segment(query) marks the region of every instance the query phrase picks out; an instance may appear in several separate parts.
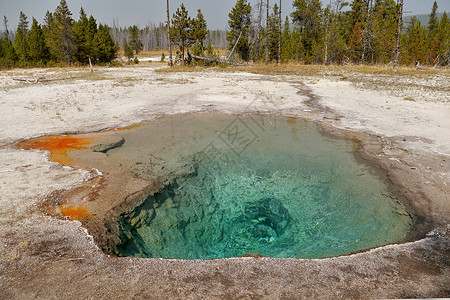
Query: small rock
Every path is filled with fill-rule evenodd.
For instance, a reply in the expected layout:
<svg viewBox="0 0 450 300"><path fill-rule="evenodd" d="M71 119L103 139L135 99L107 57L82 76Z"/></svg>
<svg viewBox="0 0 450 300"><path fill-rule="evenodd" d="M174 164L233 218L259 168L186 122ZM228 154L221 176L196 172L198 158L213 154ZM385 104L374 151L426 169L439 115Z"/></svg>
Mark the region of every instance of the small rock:
<svg viewBox="0 0 450 300"><path fill-rule="evenodd" d="M122 146L125 142L125 140L122 136L120 139L120 140L105 144L98 144L91 147L91 150L95 152L99 152L106 153L111 150Z"/></svg>

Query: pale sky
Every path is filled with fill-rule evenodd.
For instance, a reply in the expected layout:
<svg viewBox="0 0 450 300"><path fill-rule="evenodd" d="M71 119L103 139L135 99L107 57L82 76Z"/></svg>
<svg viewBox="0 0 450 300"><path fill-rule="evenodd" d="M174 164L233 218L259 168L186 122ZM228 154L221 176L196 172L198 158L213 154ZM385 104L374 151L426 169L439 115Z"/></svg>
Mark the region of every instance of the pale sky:
<svg viewBox="0 0 450 300"><path fill-rule="evenodd" d="M111 25L114 18L118 19L120 26L138 25L142 27L149 23L157 24L164 21L166 17L166 0L133 0L129 1L123 0L67 0L68 5L73 15L74 19L78 20L80 8L83 7L88 15L93 15L99 22ZM225 29L227 25L228 15L237 0L170 0L171 10L171 16L183 1L192 16L195 16L198 8L201 8L210 29ZM0 16L3 22L3 14L8 18L10 29L16 29L20 11L22 11L27 15L31 27L31 22L33 15L41 24L47 10L53 12L61 0L0 0ZM429 14L431 10L434 0L404 0L406 15L417 14ZM439 8L438 12L450 11L450 0L437 0ZM292 11L292 6L293 0L282 0L284 16ZM279 3L279 0L271 0L269 4ZM253 5L260 1L256 0L248 1ZM322 3L329 3L329 0L322 0Z"/></svg>

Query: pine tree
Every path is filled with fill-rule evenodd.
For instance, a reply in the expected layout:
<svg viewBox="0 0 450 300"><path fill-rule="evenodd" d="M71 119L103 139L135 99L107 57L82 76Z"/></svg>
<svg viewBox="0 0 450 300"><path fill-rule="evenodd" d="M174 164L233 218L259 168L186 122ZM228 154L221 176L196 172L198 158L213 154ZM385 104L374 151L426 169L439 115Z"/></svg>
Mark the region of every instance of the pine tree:
<svg viewBox="0 0 450 300"><path fill-rule="evenodd" d="M83 8L81 8L80 13L80 17L78 21L74 24L73 31L73 40L75 44L76 49L74 55L75 59L80 62L84 64L88 63L89 54L92 54L92 51L89 50L91 42L92 44L92 39L89 35L89 22L86 14Z"/></svg>
<svg viewBox="0 0 450 300"><path fill-rule="evenodd" d="M285 21L283 28L282 37L282 45L281 60L282 62L286 62L292 59L292 51L290 42L291 40L291 34L289 17L287 15Z"/></svg>
<svg viewBox="0 0 450 300"><path fill-rule="evenodd" d="M303 32L310 20L309 18L308 11L308 0L295 0L293 4L295 11L291 14L294 24L296 24L299 29L300 33L300 43L299 47L301 50L302 46L301 44L303 36Z"/></svg>
<svg viewBox="0 0 450 300"><path fill-rule="evenodd" d="M88 22L88 28L86 33L87 35L86 42L86 49L88 58L94 59L95 53L95 51L94 38L97 33L98 29L97 26L97 22L95 18L91 15L90 16Z"/></svg>
<svg viewBox="0 0 450 300"><path fill-rule="evenodd" d="M354 27L352 31L352 33L349 39L350 58L352 62L356 63L360 61L363 48L362 38L363 36L362 26L360 22L357 22Z"/></svg>
<svg viewBox="0 0 450 300"><path fill-rule="evenodd" d="M428 48L429 46L428 63L432 65L436 64L435 63L438 58L439 42L439 29L440 25L439 20L437 16L437 12L438 6L436 0L433 5L431 13L429 17L428 30Z"/></svg>
<svg viewBox="0 0 450 300"><path fill-rule="evenodd" d="M235 50L239 57L245 61L249 61L250 53L249 35L251 23L251 6L247 0L237 0L237 1L231 12L228 14L229 18L228 25L230 30L227 34L227 40L229 43L229 50L232 50L235 46Z"/></svg>
<svg viewBox="0 0 450 300"><path fill-rule="evenodd" d="M29 31L27 39L30 61L34 64L44 64L48 58L48 50L46 44L44 33L41 27L35 18L33 17L31 30Z"/></svg>
<svg viewBox="0 0 450 300"><path fill-rule="evenodd" d="M17 60L17 56L16 56L12 42L7 38L6 37L4 38L0 38L0 68L10 68L14 66Z"/></svg>
<svg viewBox="0 0 450 300"><path fill-rule="evenodd" d="M397 27L397 6L394 0L379 0L375 3L373 15L373 31L371 34L373 42L371 43L373 46L373 60L378 63L385 64L393 60L393 53L392 51L395 47Z"/></svg>
<svg viewBox="0 0 450 300"><path fill-rule="evenodd" d="M341 64L345 61L347 49L348 45L346 39L346 27L349 23L348 18L343 17L340 12L342 8L342 5L347 4L337 1L336 6L333 5L330 10L329 31L329 35L328 56L328 63L332 62Z"/></svg>
<svg viewBox="0 0 450 300"><path fill-rule="evenodd" d="M129 28L130 36L129 45L134 52L135 50L135 54L137 54L143 49L143 45L140 36L140 32L139 28L135 25Z"/></svg>
<svg viewBox="0 0 450 300"><path fill-rule="evenodd" d="M431 13L429 17L428 30L431 36L433 36L436 32L438 28L439 24L439 20L437 16L437 12L438 6L436 1L434 1L434 2Z"/></svg>
<svg viewBox="0 0 450 300"><path fill-rule="evenodd" d="M360 62L364 56L363 54L364 48L364 40L365 34L367 27L367 22L369 10L369 0L354 0L350 6L350 11L346 12L346 35L345 33L346 40L349 46L350 53L349 54L350 59L355 63Z"/></svg>
<svg viewBox="0 0 450 300"><path fill-rule="evenodd" d="M4 31L5 29L4 33L4 37L2 37L6 40L9 40L9 34L8 25L8 21L6 16L5 15L3 19Z"/></svg>
<svg viewBox="0 0 450 300"><path fill-rule="evenodd" d="M117 51L117 47L113 39L110 34L108 27L105 25L100 25L96 34L94 38L95 52L98 62L103 63L110 63L116 57Z"/></svg>
<svg viewBox="0 0 450 300"><path fill-rule="evenodd" d="M23 12L21 10L19 18L19 23L17 28L16 35L14 41L14 48L19 60L23 63L26 63L28 59L28 46L27 42L28 24L27 18Z"/></svg>
<svg viewBox="0 0 450 300"><path fill-rule="evenodd" d="M128 44L126 39L124 38L122 46L123 47L124 55L124 56L128 58L128 64L130 64L130 61L133 56L134 56L133 51L129 45Z"/></svg>
<svg viewBox="0 0 450 300"><path fill-rule="evenodd" d="M25 36L21 29L17 29L14 41L14 49L17 56L17 59L24 64L27 62L28 58L28 47Z"/></svg>
<svg viewBox="0 0 450 300"><path fill-rule="evenodd" d="M446 12L445 11L441 19L439 29L439 45L438 52L441 59L441 64L444 65L450 65L450 22Z"/></svg>
<svg viewBox="0 0 450 300"><path fill-rule="evenodd" d="M300 35L300 56L308 63L312 62L313 50L317 45L321 38L322 20L322 13L323 13L320 0L295 0L293 4L294 11L291 15L294 23L298 26Z"/></svg>
<svg viewBox="0 0 450 300"><path fill-rule="evenodd" d="M43 29L44 33L46 36L50 36L50 33L54 24L53 14L51 12L47 11L44 20Z"/></svg>
<svg viewBox="0 0 450 300"><path fill-rule="evenodd" d="M65 59L69 65L71 62L72 55L74 51L73 34L73 19L71 18L72 14L69 9L67 5L66 0L61 0L59 5L56 9L53 15L53 24L51 32L51 38L53 41L51 46L54 52L58 57L61 60Z"/></svg>
<svg viewBox="0 0 450 300"><path fill-rule="evenodd" d="M191 46L195 41L193 26L194 24L191 18L189 17L188 12L183 3L174 14L172 18L171 36L174 44L179 46L180 51L182 60L182 64L185 65L185 50Z"/></svg>
<svg viewBox="0 0 450 300"><path fill-rule="evenodd" d="M196 19L193 20L193 37L200 46L201 47L201 51L203 54L204 48L204 41L208 33L207 24L201 9L198 9Z"/></svg>
<svg viewBox="0 0 450 300"><path fill-rule="evenodd" d="M418 63L422 63L422 64L426 62L426 32L420 21L415 17L413 17L407 29L406 35L403 38L403 44L405 44L405 52L404 56L402 60L403 63L412 63L415 65Z"/></svg>
<svg viewBox="0 0 450 300"><path fill-rule="evenodd" d="M279 15L280 13L278 4L274 3L273 11L269 18L269 60L277 60L278 58L278 54L279 32Z"/></svg>
<svg viewBox="0 0 450 300"><path fill-rule="evenodd" d="M47 11L45 16L43 25L42 27L49 53L49 60L52 61L57 61L58 53L57 49L56 42L53 38L53 34L55 29L55 24L53 16L53 13Z"/></svg>
<svg viewBox="0 0 450 300"><path fill-rule="evenodd" d="M357 22L362 23L364 22L367 16L368 0L355 0L350 4L351 9L351 13L352 23L353 25L357 23Z"/></svg>
<svg viewBox="0 0 450 300"><path fill-rule="evenodd" d="M14 48L19 60L19 61L25 64L28 59L28 47L25 34L23 32L20 26L17 30L16 35L14 41Z"/></svg>
<svg viewBox="0 0 450 300"><path fill-rule="evenodd" d="M27 20L27 16L21 11L20 10L19 21L18 28L20 28L24 35L27 36L28 32L28 24L29 24Z"/></svg>

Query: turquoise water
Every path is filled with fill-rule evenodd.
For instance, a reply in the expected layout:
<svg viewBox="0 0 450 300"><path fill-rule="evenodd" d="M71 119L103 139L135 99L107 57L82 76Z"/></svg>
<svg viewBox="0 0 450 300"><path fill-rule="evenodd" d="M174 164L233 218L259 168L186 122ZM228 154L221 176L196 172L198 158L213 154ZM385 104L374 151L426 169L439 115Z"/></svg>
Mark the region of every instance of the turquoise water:
<svg viewBox="0 0 450 300"><path fill-rule="evenodd" d="M214 118L194 115L160 120L150 128L143 129L134 136L127 137L126 145L115 155L127 154L127 159L136 155L146 168L145 175L165 178L166 186L162 191L152 196L133 211L121 214L119 218L121 243L117 247L119 255L160 258L193 259L210 259L241 256L247 254L258 254L271 257L320 258L340 255L395 242L405 237L411 225L411 217L393 195L379 173L367 165L357 161L354 156L354 144L350 141L323 136L314 125L298 120L276 117L247 116L238 118L223 116ZM155 140L155 131L170 127L172 132L143 150L138 150L142 141Z"/></svg>

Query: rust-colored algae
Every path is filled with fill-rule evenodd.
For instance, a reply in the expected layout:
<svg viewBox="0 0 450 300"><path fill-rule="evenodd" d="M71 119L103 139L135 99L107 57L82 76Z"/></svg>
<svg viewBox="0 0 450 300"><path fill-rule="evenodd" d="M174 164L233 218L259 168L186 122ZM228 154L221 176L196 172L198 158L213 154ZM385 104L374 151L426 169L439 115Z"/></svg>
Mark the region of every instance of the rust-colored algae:
<svg viewBox="0 0 450 300"><path fill-rule="evenodd" d="M113 130L114 131L124 131L133 129L138 128L144 125L144 123L140 122L142 123L137 123L133 124L123 127L118 128Z"/></svg>
<svg viewBox="0 0 450 300"><path fill-rule="evenodd" d="M60 209L63 216L67 217L71 220L80 220L88 218L93 216L91 215L85 207L81 206L75 207L77 206L62 206Z"/></svg>
<svg viewBox="0 0 450 300"><path fill-rule="evenodd" d="M94 138L89 138L77 137L73 135L63 135L61 136L55 135L51 136L46 136L38 138L25 141L19 143L17 147L21 149L29 150L33 149L40 150L45 150L50 151L50 159L55 162L65 165L73 165L73 160L66 154L70 151L83 149L87 149L92 142L93 144Z"/></svg>
<svg viewBox="0 0 450 300"><path fill-rule="evenodd" d="M38 150L45 150L50 152L50 160L64 165L75 166L73 160L67 155L69 151L84 149L88 149L89 145L94 144L95 138L89 137L84 137L82 135L57 135L45 136L24 141L17 144L15 148L29 150L33 149ZM138 123L127 126L104 131L101 133L109 132L113 132L129 130L140 127L144 123Z"/></svg>

